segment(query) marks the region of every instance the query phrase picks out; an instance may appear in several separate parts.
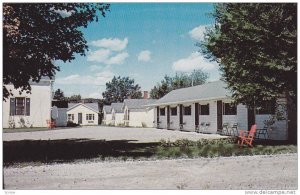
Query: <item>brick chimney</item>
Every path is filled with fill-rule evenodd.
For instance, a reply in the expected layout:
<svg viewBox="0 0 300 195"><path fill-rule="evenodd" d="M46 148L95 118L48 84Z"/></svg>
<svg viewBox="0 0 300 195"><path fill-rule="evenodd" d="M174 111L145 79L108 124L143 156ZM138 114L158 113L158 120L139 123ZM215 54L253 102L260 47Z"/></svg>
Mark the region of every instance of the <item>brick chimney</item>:
<svg viewBox="0 0 300 195"><path fill-rule="evenodd" d="M149 99L148 95L148 91L144 91L144 94L143 99Z"/></svg>

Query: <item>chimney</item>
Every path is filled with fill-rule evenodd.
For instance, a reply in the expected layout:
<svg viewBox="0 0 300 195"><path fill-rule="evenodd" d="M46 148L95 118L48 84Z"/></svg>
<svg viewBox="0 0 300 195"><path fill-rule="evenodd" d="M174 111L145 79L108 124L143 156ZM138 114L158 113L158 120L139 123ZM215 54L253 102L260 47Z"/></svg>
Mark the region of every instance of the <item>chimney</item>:
<svg viewBox="0 0 300 195"><path fill-rule="evenodd" d="M148 95L148 91L144 91L144 94L143 99L149 99Z"/></svg>

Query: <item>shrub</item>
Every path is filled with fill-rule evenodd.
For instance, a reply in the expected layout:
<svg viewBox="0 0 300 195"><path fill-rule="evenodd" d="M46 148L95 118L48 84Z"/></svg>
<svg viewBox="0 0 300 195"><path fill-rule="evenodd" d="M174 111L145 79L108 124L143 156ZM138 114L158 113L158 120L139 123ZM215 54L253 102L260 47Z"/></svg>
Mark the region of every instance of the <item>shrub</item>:
<svg viewBox="0 0 300 195"><path fill-rule="evenodd" d="M71 121L68 121L67 123L67 127L75 127L80 126L80 125Z"/></svg>
<svg viewBox="0 0 300 195"><path fill-rule="evenodd" d="M147 126L145 122L142 122L142 127L146 128Z"/></svg>

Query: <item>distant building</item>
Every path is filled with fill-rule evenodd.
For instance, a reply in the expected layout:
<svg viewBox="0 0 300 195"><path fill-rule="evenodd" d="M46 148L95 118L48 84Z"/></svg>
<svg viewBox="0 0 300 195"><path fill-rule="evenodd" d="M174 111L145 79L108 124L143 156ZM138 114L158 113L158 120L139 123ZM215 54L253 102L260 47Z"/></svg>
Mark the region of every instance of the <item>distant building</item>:
<svg viewBox="0 0 300 195"><path fill-rule="evenodd" d="M99 111L98 104L96 103L70 103L69 102L67 111L68 121L81 125L98 125L98 117Z"/></svg>
<svg viewBox="0 0 300 195"><path fill-rule="evenodd" d="M112 110L112 120L111 124L113 124L115 126L124 126L124 104L122 103L113 103L111 104Z"/></svg>
<svg viewBox="0 0 300 195"><path fill-rule="evenodd" d="M104 105L103 108L103 117L102 124L105 125L115 125L113 124L112 123L112 107L108 105Z"/></svg>
<svg viewBox="0 0 300 195"><path fill-rule="evenodd" d="M124 120L125 126L140 127L153 127L154 123L153 124L154 118L154 108L152 107L147 107L146 105L154 103L157 100L150 99L144 98L146 99L125 99L124 102Z"/></svg>
<svg viewBox="0 0 300 195"><path fill-rule="evenodd" d="M38 83L34 82L30 82L31 88L31 93L22 92L21 94L16 90L12 84L5 85L6 88L11 91L13 95L9 97L6 101L3 101L3 116L2 114L3 122L3 128L33 127L47 127L47 120L51 120L51 112L52 90L52 82L54 81L46 77L41 79Z"/></svg>
<svg viewBox="0 0 300 195"><path fill-rule="evenodd" d="M68 102L66 101L62 101L54 100L52 101L51 116L54 121L55 121L55 125L58 127L62 127L67 126L67 122L68 118L67 119Z"/></svg>
<svg viewBox="0 0 300 195"><path fill-rule="evenodd" d="M265 126L264 121L269 119L271 115L275 114L275 102L266 102L265 106L259 110L254 115L254 111L249 109L245 105L239 104L232 104L231 92L227 89L227 85L221 81L216 81L196 86L174 90L170 92L154 103L147 106L151 106L155 107L155 123L157 128L161 128L177 130L192 131L200 131L208 133L216 133L218 129L222 129L223 124L227 123L230 127L234 124L238 124L238 129L250 130L252 124L257 124L258 130ZM278 120L272 126L272 130L269 134L269 139L280 140L285 140L288 138L287 129L288 124L286 119ZM276 101L281 104L286 104L286 98L280 98Z"/></svg>

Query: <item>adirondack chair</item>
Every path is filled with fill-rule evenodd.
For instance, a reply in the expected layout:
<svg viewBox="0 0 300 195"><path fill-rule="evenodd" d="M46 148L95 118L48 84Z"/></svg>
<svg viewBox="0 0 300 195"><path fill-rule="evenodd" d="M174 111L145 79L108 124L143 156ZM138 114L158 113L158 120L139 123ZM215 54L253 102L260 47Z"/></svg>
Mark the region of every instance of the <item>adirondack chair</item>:
<svg viewBox="0 0 300 195"><path fill-rule="evenodd" d="M257 125L255 123L251 128L249 132L245 130L241 130L240 133L240 135L238 137L238 144L240 147L244 145L243 144L250 146L248 147L253 147L252 143L254 138L255 138L256 129Z"/></svg>
<svg viewBox="0 0 300 195"><path fill-rule="evenodd" d="M56 125L55 121L47 120L46 121L49 128L53 128L57 126Z"/></svg>

